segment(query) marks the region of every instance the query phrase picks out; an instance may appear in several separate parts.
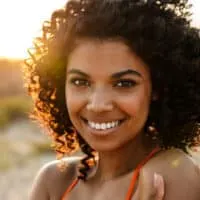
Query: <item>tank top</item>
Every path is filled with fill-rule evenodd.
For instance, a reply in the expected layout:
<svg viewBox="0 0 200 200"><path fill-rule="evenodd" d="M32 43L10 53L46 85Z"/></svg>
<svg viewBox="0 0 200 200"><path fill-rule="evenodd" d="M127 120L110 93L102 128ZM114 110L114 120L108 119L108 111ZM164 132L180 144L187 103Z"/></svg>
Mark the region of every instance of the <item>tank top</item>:
<svg viewBox="0 0 200 200"><path fill-rule="evenodd" d="M149 160L150 159L160 150L159 148L155 148L138 164L133 173L131 181L128 189L127 194L125 198L125 200L131 200L133 193L134 189L135 189L136 182L139 175L139 173L141 169ZM70 191L72 191L72 190L77 184L79 180L77 177L66 190L64 193L64 194L61 200L65 200Z"/></svg>

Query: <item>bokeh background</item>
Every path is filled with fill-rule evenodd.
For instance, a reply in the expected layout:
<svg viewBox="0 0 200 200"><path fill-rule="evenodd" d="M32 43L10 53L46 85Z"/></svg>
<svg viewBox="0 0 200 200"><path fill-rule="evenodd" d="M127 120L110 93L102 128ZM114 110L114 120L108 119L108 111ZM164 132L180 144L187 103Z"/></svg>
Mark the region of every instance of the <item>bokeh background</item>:
<svg viewBox="0 0 200 200"><path fill-rule="evenodd" d="M55 154L51 148L51 141L37 123L31 121L28 117L32 104L30 97L27 96L23 83L22 72L23 61L27 56L27 49L32 46L33 37L40 35L40 31L43 21L50 18L52 11L65 5L66 0L0 0L0 154L0 199L9 200L24 200L28 199L28 193L36 173L41 166L46 162L55 159ZM200 0L189 0L193 5L191 10L193 14L193 26L197 26L200 27ZM198 153L194 153L194 158L199 159Z"/></svg>

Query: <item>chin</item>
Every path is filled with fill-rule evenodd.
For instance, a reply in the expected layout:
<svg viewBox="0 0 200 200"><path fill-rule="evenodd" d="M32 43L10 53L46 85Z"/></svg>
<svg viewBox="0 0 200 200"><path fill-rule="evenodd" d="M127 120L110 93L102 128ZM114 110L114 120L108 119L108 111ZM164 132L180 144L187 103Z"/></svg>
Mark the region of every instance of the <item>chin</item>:
<svg viewBox="0 0 200 200"><path fill-rule="evenodd" d="M86 139L85 139L87 143L91 146L91 148L100 153L100 152L104 152L104 153L108 152L112 152L116 151L116 150L121 148L126 144L124 140L124 143L121 139L119 140L109 139L111 140L105 140L101 138L96 138L91 139L90 137L89 141L87 137Z"/></svg>

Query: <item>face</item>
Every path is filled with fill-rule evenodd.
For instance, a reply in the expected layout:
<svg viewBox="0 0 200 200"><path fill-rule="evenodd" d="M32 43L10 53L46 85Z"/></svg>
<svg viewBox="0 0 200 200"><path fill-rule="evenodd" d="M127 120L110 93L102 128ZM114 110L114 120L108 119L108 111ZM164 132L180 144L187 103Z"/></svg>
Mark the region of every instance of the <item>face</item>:
<svg viewBox="0 0 200 200"><path fill-rule="evenodd" d="M148 116L150 100L151 100L151 85L150 74L148 68L142 60L129 49L127 45L120 41L109 41L81 40L77 45L77 46L71 54L68 63L66 77L66 103L70 118L73 124L76 129L91 147L97 151L111 151L121 147L134 140L138 134L141 134Z"/></svg>

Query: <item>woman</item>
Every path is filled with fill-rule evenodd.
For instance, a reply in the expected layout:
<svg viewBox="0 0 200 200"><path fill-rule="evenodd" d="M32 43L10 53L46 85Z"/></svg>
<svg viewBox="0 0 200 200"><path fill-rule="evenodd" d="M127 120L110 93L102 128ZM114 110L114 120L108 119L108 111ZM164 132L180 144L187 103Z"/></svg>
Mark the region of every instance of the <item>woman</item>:
<svg viewBox="0 0 200 200"><path fill-rule="evenodd" d="M200 200L200 175L197 167L186 151L191 147L197 145L200 132L199 126L200 116L200 58L200 45L199 30L190 26L187 1L175 0L72 0L67 3L65 8L54 12L50 22L44 24L42 37L35 39L35 52L30 52L31 58L27 60L25 70L29 94L33 97L35 104L33 116L48 128L49 133L53 140L58 157L81 150L86 156L68 161L66 169L61 172L56 166L58 162L53 162L44 166L37 176L33 186L30 199L53 199L74 200L103 199L107 200L118 199L136 200L141 199L160 199L171 200L178 199L189 200ZM163 176L165 183L165 194L163 197L163 181L159 173Z"/></svg>

